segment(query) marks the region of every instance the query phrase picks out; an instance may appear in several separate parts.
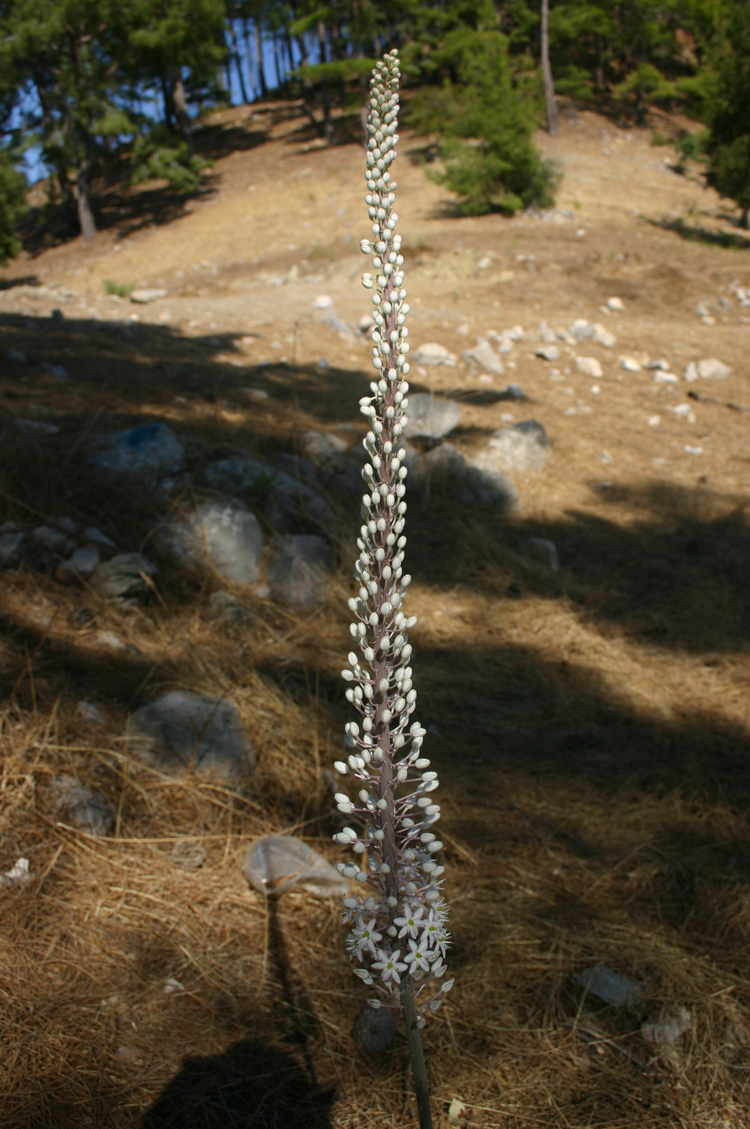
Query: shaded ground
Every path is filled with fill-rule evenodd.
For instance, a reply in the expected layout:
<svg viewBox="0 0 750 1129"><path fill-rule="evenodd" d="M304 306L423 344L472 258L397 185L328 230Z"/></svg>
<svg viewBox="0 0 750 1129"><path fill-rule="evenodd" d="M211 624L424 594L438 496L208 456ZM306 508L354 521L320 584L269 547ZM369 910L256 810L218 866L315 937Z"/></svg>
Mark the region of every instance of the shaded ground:
<svg viewBox="0 0 750 1129"><path fill-rule="evenodd" d="M696 401L694 424L668 413L686 391L616 367L620 352L667 356L675 373L691 358L715 355L734 367L730 378L699 390L748 407L747 325L729 284L750 285L744 251L689 242L634 217L714 198L659 166L663 152L587 113L548 146L567 162L561 204L583 217L575 222L440 220L440 191L405 161L400 173L414 342L439 340L460 356L456 369L413 370L414 389L460 392L464 410L455 445L472 454L501 423L536 416L546 425L554 451L542 473L516 476L523 508L512 522L464 510L448 483L413 498L408 517L415 676L430 753L440 771L456 989L425 1035L438 1125L454 1095L466 1101L473 1127L741 1129L750 1118L747 1063L750 1044L750 775L747 416ZM357 513L339 509L336 572L321 607L305 616L237 591L256 617L245 627L218 626L208 612L216 577L187 581L166 568L147 608L119 612L85 589L26 568L3 574L0 619L3 767L0 796L0 870L27 856L32 879L20 891L1 890L0 1124L11 1127L220 1126L415 1126L403 1033L391 1052L368 1058L351 1042L350 1027L367 994L351 981L336 906L290 892L273 912L243 880L240 862L258 835L295 832L335 862L329 772L346 714L340 678ZM139 422L161 420L194 441L197 461L231 445L270 457L296 451L311 426L358 439L357 400L368 384L366 343L310 307L325 292L346 327L366 309L354 280L361 266L345 240L362 234L360 152L353 146L301 153L312 127L288 114L263 142L217 159L213 198L192 202L193 214L128 235L127 215L88 250L67 243L0 273L0 519L24 526L64 515L100 526L126 551L148 546L153 524L178 498L156 501L93 477L84 459L91 436ZM260 760L256 774L238 790L199 778L169 779L133 760L120 736L129 710L169 688L225 693L237 707ZM568 326L578 316L606 322L618 343L575 350L599 358L605 371L596 395L564 349L557 373L533 355L538 320ZM505 375L523 386L531 403L510 404L459 360L476 333L518 323L527 330ZM61 823L50 804L50 778L70 770L102 792L117 813L113 836L98 841ZM637 1010L620 1012L583 995L575 975L598 960L646 986ZM638 1025L678 1005L690 1009L692 1029L669 1048L646 1043ZM168 298L142 308L103 295L102 279L167 287ZM186 837L206 846L206 865L191 873L176 867L171 848ZM527 556L530 536L554 540L563 566L556 574ZM56 423L59 435L28 437L16 418ZM92 725L75 712L80 698L100 705L107 723ZM99 631L113 631L128 649L103 650ZM597 312L612 293L626 304L621 315ZM6 360L8 347L24 352L27 364ZM44 364L64 365L69 377L58 380ZM693 310L708 300L713 326Z"/></svg>

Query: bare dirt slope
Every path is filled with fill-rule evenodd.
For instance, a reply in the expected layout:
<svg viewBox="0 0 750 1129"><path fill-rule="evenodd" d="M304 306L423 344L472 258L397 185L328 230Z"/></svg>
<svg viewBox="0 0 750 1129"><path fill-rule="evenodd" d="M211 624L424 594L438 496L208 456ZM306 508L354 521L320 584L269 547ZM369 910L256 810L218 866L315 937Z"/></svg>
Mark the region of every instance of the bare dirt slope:
<svg viewBox="0 0 750 1129"><path fill-rule="evenodd" d="M698 176L673 173L674 151L589 112L565 118L560 138L538 140L565 172L556 209L544 216L460 218L421 164L422 142L404 133L397 170L413 348L435 341L456 356L455 366L412 367L413 389L458 398L463 416L450 441L467 456L481 453L496 428L532 417L545 426L553 451L543 470L511 475L522 499L516 518L466 511L449 481L416 498L409 511L416 682L432 755L441 772L456 989L426 1034L437 1116L461 1097L471 1126L741 1129L750 1122L750 885L749 549L750 310L737 297L750 283L750 243ZM28 563L3 574L0 665L3 693L0 870L28 857L30 881L1 891L0 1125L53 1127L144 1125L359 1127L416 1125L402 1035L390 1052L367 1058L349 1037L363 999L348 969L336 909L294 892L271 907L244 882L240 862L252 838L281 831L300 835L335 862L329 775L346 711L338 673L346 653L355 515L334 498L336 569L318 607L302 614L237 587L253 617L238 626L216 624L208 601L218 579L186 580L163 569L148 609L120 610ZM217 159L203 196L177 201L158 187L104 195L103 231L88 249L75 240L37 249L0 272L1 519L23 529L64 516L102 528L124 551L150 550L154 522L185 497L153 498L97 480L81 458L93 436L141 421L165 422L203 454L241 447L270 460L301 451L309 428L354 440L364 431L356 406L370 379L368 340L356 327L368 308L357 241L366 234L362 149L352 142L319 150L294 105L216 115L203 141ZM242 788L151 771L130 755L121 731L134 707L173 687L227 695L258 752L258 770ZM117 816L112 835L96 840L58 819L49 786L62 770L99 789ZM583 993L576 975L599 961L644 985L640 1002L620 1011ZM462 359L477 338L520 325L525 332L494 377ZM539 322L567 331L580 318L615 336L610 346L557 335L558 360L537 357ZM669 1046L647 1041L641 1023L688 1012L691 1027ZM175 865L171 849L185 837L206 847L205 866L191 873ZM732 369L727 379L682 379L688 364L714 357ZM106 292L106 284L167 291L145 306ZM559 572L529 555L530 537L555 542ZM646 364L659 358L678 379L660 383ZM75 712L81 698L100 706L101 723ZM521 386L526 402L497 396L510 381ZM581 357L599 362L601 377L579 371Z"/></svg>

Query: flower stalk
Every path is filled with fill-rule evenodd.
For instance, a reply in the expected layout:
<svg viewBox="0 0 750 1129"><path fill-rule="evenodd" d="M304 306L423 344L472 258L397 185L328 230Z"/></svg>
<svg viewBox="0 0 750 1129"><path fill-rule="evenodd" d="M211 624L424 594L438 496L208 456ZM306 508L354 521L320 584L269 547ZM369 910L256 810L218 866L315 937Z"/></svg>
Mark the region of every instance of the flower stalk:
<svg viewBox="0 0 750 1129"><path fill-rule="evenodd" d="M408 632L417 619L406 617L402 609L411 577L404 573L407 455L399 441L408 423L408 333L401 236L396 234L395 185L389 170L396 156L399 72L397 51L392 51L376 65L370 85L366 174L372 238L361 241L361 250L372 257L374 272L362 275L363 287L373 291L373 363L377 376L359 407L371 424L364 445L369 460L361 472L366 485L355 573L359 594L349 600L354 647L342 676L349 685L345 695L361 717L345 726L345 740L352 753L335 766L340 774L352 777L356 795L336 793L337 808L353 822L334 837L340 845L351 847L357 861L338 864L340 872L362 887L355 896L344 898L344 919L353 925L346 944L357 975L378 994L368 1001L373 1008L392 1007L404 1014L411 1053L421 1128L431 1129L429 1094L420 1034L427 1013L438 1009L454 981L445 979L445 955L450 942L438 854L442 846L433 829L441 814L433 795L439 780L421 751L425 730L411 717L416 707Z"/></svg>

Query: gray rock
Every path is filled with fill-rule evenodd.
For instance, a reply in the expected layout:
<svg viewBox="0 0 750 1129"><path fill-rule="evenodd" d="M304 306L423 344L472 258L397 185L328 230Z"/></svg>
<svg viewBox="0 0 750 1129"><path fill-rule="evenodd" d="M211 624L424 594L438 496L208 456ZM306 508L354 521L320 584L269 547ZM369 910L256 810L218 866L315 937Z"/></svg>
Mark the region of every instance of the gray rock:
<svg viewBox="0 0 750 1129"><path fill-rule="evenodd" d="M139 304L149 304L156 300L167 296L167 290L154 288L141 288L132 291L129 296L132 303Z"/></svg>
<svg viewBox="0 0 750 1129"><path fill-rule="evenodd" d="M49 363L44 363L43 368L58 380L68 380L68 371L62 366Z"/></svg>
<svg viewBox="0 0 750 1129"><path fill-rule="evenodd" d="M641 371L641 365L637 360L637 359L631 356L622 356L619 361L619 367L628 372L637 372Z"/></svg>
<svg viewBox="0 0 750 1129"><path fill-rule="evenodd" d="M495 432L489 441L488 459L497 464L504 470L520 472L530 470L540 471L550 456L550 446L544 426L533 418L508 427L502 428Z"/></svg>
<svg viewBox="0 0 750 1129"><path fill-rule="evenodd" d="M449 352L447 348L437 343L427 343L420 346L409 359L414 363L428 367L442 365L454 366L456 362L455 356Z"/></svg>
<svg viewBox="0 0 750 1129"><path fill-rule="evenodd" d="M14 363L24 365L28 363L26 355L22 352L14 348L8 348L6 351L6 355L9 360Z"/></svg>
<svg viewBox="0 0 750 1129"><path fill-rule="evenodd" d="M10 531L0 535L0 570L10 569L18 566L22 558L26 535L24 531Z"/></svg>
<svg viewBox="0 0 750 1129"><path fill-rule="evenodd" d="M703 317L706 316L710 316L710 311L708 305L704 302L700 302L695 308L695 313L699 316Z"/></svg>
<svg viewBox="0 0 750 1129"><path fill-rule="evenodd" d="M692 1027L692 1018L690 1013L683 1005L674 1010L668 1011L659 1019L642 1023L640 1028L643 1038L648 1042L659 1045L671 1045Z"/></svg>
<svg viewBox="0 0 750 1129"><path fill-rule="evenodd" d="M97 544L109 549L117 549L116 544L107 536L95 527L87 527L83 530L82 537L83 541Z"/></svg>
<svg viewBox="0 0 750 1129"><path fill-rule="evenodd" d="M86 701L81 700L77 703L76 712L82 719L91 724L102 725L106 725L107 721L106 717L100 708L94 704Z"/></svg>
<svg viewBox="0 0 750 1129"><path fill-rule="evenodd" d="M408 425L407 429L410 437L420 437L437 440L442 438L455 428L461 417L461 408L455 401L444 399L437 399L425 393L409 394L407 411Z"/></svg>
<svg viewBox="0 0 750 1129"><path fill-rule="evenodd" d="M577 356L575 360L576 366L579 372L586 376L596 378L600 378L603 374L602 366L598 359L593 357L589 357Z"/></svg>
<svg viewBox="0 0 750 1129"><path fill-rule="evenodd" d="M251 494L255 508L261 509L270 524L280 533L293 533L308 527L319 528L328 532L335 527L335 514L317 489L256 458L244 454L230 457L210 464L205 471L206 481L216 489Z"/></svg>
<svg viewBox="0 0 750 1129"><path fill-rule="evenodd" d="M537 336L540 341L545 344L554 344L556 340L556 334L549 326L546 321L542 320L539 324L537 332Z"/></svg>
<svg viewBox="0 0 750 1129"><path fill-rule="evenodd" d="M156 701L136 711L129 720L126 732L133 750L144 761L165 772L190 769L203 774L213 772L223 776L236 776L255 769L256 757L234 706L227 699L182 691L172 691Z"/></svg>
<svg viewBox="0 0 750 1129"><path fill-rule="evenodd" d="M35 528L30 535L31 540L40 546L61 557L68 557L76 548L76 544L60 530L44 525Z"/></svg>
<svg viewBox="0 0 750 1129"><path fill-rule="evenodd" d="M139 553L127 553L117 555L107 562L103 562L96 567L91 575L91 588L111 603L129 606L147 599L151 591L150 587L145 578L154 579L158 573L156 566Z"/></svg>
<svg viewBox="0 0 750 1129"><path fill-rule="evenodd" d="M452 444L445 442L428 452L424 458L425 470L431 480L436 478L458 482L463 480L466 467L466 459Z"/></svg>
<svg viewBox="0 0 750 1129"><path fill-rule="evenodd" d="M22 418L15 419L15 426L24 431L34 434L45 436L51 436L59 434L60 430L59 426L38 420Z"/></svg>
<svg viewBox="0 0 750 1129"><path fill-rule="evenodd" d="M541 358L551 362L557 361L560 356L560 349L555 345L543 345L535 350L535 355Z"/></svg>
<svg viewBox="0 0 750 1129"><path fill-rule="evenodd" d="M492 374L501 375L504 371L501 359L487 340L479 340L474 348L464 351L462 355L467 361ZM410 405L413 398L410 396Z"/></svg>
<svg viewBox="0 0 750 1129"><path fill-rule="evenodd" d="M698 378L698 370L695 361L690 361L684 370L683 377L686 382L695 382Z"/></svg>
<svg viewBox="0 0 750 1129"><path fill-rule="evenodd" d="M538 561L550 569L551 571L556 572L560 570L560 563L558 551L553 541L541 538L530 538L526 540L525 549L525 554L531 558Z"/></svg>
<svg viewBox="0 0 750 1129"><path fill-rule="evenodd" d="M317 467L308 459L288 453L282 453L277 460L279 470L296 481L301 482L315 490L320 484ZM334 459L334 455L329 458Z"/></svg>
<svg viewBox="0 0 750 1129"><path fill-rule="evenodd" d="M699 377L705 379L727 379L731 374L731 368L714 357L698 361L697 366L697 372Z"/></svg>
<svg viewBox="0 0 750 1129"><path fill-rule="evenodd" d="M349 325L349 324L339 317L332 311L324 316L321 320L324 325L338 333L339 338L350 341L360 340L358 336Z"/></svg>
<svg viewBox="0 0 750 1129"><path fill-rule="evenodd" d="M578 984L591 995L618 1008L625 1007L632 1008L637 1006L643 998L645 993L644 986L641 982L633 981L619 975L601 964L599 964L584 970L577 977Z"/></svg>
<svg viewBox="0 0 750 1129"><path fill-rule="evenodd" d="M731 312L733 309L733 305L730 299L723 296L718 298L718 306L725 312Z"/></svg>
<svg viewBox="0 0 750 1129"><path fill-rule="evenodd" d="M346 450L349 446L341 437L330 432L323 432L311 430L305 433L302 438L302 452L313 465L324 463L332 457Z"/></svg>
<svg viewBox="0 0 750 1129"><path fill-rule="evenodd" d="M57 578L64 581L76 578L88 578L101 561L99 550L96 545L90 544L83 547L77 548L70 558L61 564L56 571Z"/></svg>
<svg viewBox="0 0 750 1129"><path fill-rule="evenodd" d="M397 1029L397 1015L393 1009L383 1007L376 1009L365 1006L356 1017L352 1030L352 1037L365 1053L375 1053L387 1051L392 1047Z"/></svg>
<svg viewBox="0 0 750 1129"><path fill-rule="evenodd" d="M645 366L646 370L652 370L669 371L669 364L665 359L661 358L647 362Z"/></svg>
<svg viewBox="0 0 750 1129"><path fill-rule="evenodd" d="M162 423L144 425L105 436L99 440L100 449L88 457L89 464L115 478L138 478L152 487L181 474L185 469L185 449L172 430Z"/></svg>
<svg viewBox="0 0 750 1129"><path fill-rule="evenodd" d="M159 550L181 568L193 571L211 569L231 582L239 584L251 584L258 580L260 558L263 546L262 529L255 514L236 498L219 498L202 501L193 508L177 511L168 521L157 529L154 539Z"/></svg>
<svg viewBox="0 0 750 1129"><path fill-rule="evenodd" d="M510 479L491 464L479 459L467 459L461 494L461 500L464 505L481 510L490 509L498 509L506 516L520 511L520 497L517 489Z"/></svg>
<svg viewBox="0 0 750 1129"><path fill-rule="evenodd" d="M612 347L616 342L616 337L603 326L598 323L593 326L593 331L591 335L591 340L595 343L608 348Z"/></svg>
<svg viewBox="0 0 750 1129"><path fill-rule="evenodd" d="M517 383L512 383L500 392L499 397L505 400L515 401L520 402L527 401L528 397Z"/></svg>
<svg viewBox="0 0 750 1129"><path fill-rule="evenodd" d="M252 613L241 604L237 597L226 591L221 590L212 593L209 602L211 617L217 620L233 624L246 623L251 621L255 618Z"/></svg>
<svg viewBox="0 0 750 1129"><path fill-rule="evenodd" d="M593 335L595 327L583 319L578 319L570 326L570 332L577 342L582 342L590 339Z"/></svg>
<svg viewBox="0 0 750 1129"><path fill-rule="evenodd" d="M104 837L110 833L115 823L115 816L111 807L101 795L71 775L62 774L54 777L51 788L53 803L56 813L78 829L96 837Z"/></svg>
<svg viewBox="0 0 750 1129"><path fill-rule="evenodd" d="M576 345L576 339L568 331L563 328L557 328L555 332L555 336L558 341L568 345Z"/></svg>
<svg viewBox="0 0 750 1129"><path fill-rule="evenodd" d="M268 573L268 580L273 596L280 601L302 609L313 607L322 596L333 562L331 547L323 538L312 535L298 535L280 539L277 551Z"/></svg>

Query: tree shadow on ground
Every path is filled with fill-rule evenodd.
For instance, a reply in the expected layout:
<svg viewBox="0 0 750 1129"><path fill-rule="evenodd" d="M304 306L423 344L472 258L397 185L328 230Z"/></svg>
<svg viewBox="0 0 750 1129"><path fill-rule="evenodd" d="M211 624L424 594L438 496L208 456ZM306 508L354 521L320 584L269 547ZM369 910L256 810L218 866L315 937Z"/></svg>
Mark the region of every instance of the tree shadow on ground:
<svg viewBox="0 0 750 1129"><path fill-rule="evenodd" d="M685 240L737 250L750 251L750 235L744 236L726 232L715 232L701 226L688 223L681 218L673 219L664 218L660 219L647 219L648 223L663 230L673 232Z"/></svg>

